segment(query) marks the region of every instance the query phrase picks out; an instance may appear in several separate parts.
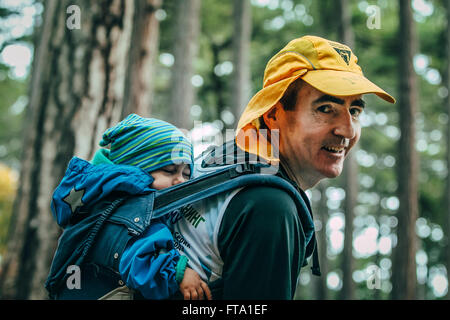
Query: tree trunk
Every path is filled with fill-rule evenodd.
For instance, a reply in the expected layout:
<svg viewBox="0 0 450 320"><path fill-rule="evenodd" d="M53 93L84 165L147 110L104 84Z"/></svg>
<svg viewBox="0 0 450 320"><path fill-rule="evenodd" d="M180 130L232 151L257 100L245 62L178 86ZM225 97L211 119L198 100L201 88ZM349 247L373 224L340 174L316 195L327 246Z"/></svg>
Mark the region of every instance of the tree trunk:
<svg viewBox="0 0 450 320"><path fill-rule="evenodd" d="M226 91L225 89L226 85L224 78L214 73L214 67L211 71L211 87L212 87L216 97L216 119L220 119L222 111L226 110L226 99L225 95ZM231 43L231 39L228 39L221 43L215 43L213 37L209 37L209 41L211 49L212 56L213 66L219 65L220 61L220 53L224 50L229 47ZM224 125L224 132L226 129Z"/></svg>
<svg viewBox="0 0 450 320"><path fill-rule="evenodd" d="M141 0L134 2L135 7L133 21L133 27L131 43L134 44L130 47L129 58L129 63L126 76L129 80L126 84L123 100L124 104L122 116L121 118L125 118L128 114L135 113L146 118L151 115L153 96L153 82L155 61L158 50L159 36L159 23L154 13L161 5L161 0Z"/></svg>
<svg viewBox="0 0 450 320"><path fill-rule="evenodd" d="M340 292L340 298L349 300L354 299L354 286L352 277L354 261L353 254L353 229L354 211L357 203L358 183L358 166L354 155L357 149L356 145L352 151L348 154L344 164L345 196L344 211L345 217L344 240L344 244L342 261L343 279L343 286ZM339 11L340 21L338 30L340 40L354 51L354 35L351 23L351 9L347 0L340 0L337 7Z"/></svg>
<svg viewBox="0 0 450 320"><path fill-rule="evenodd" d="M251 93L250 55L251 35L251 7L250 0L234 0L233 11L234 26L232 43L233 45L233 69L232 92L232 111L236 119L239 119L241 113L249 101Z"/></svg>
<svg viewBox="0 0 450 320"><path fill-rule="evenodd" d="M328 185L327 181L323 181L317 186L317 190L320 191L321 196L319 201L317 205L317 210L315 210L314 215L321 223L321 229L316 231L317 242L319 257L321 273L322 275L319 277L313 276L313 281L314 293L315 299L320 300L328 300L327 277L328 272L327 241L326 226L328 218L328 209L327 202L326 189Z"/></svg>
<svg viewBox="0 0 450 320"><path fill-rule="evenodd" d="M18 194L16 198L7 249L0 279L0 296L5 299L42 299L48 297L44 287L60 231L50 212L51 195L62 177L72 156L90 159L96 150L98 142L104 130L119 121L123 112L125 87L128 80L125 76L128 65L135 7L135 1L127 0L77 1L81 14L80 29L70 29L66 23L71 16L65 11L74 2L67 0L49 0L44 3L45 8L41 36L33 64L24 148Z"/></svg>
<svg viewBox="0 0 450 320"><path fill-rule="evenodd" d="M172 84L170 104L170 114L174 117L170 120L177 126L189 130L192 126L190 118L190 110L195 100L195 92L191 81L193 74L193 63L197 53L199 28L200 4L200 0L177 0L176 12L176 24L174 42L174 54L175 62L172 69Z"/></svg>
<svg viewBox="0 0 450 320"><path fill-rule="evenodd" d="M339 0L337 4L337 8L339 12L339 18L340 16L339 25L339 29L338 27L340 41L341 41L348 46L354 51L354 33L352 28L351 13L351 8L348 0Z"/></svg>
<svg viewBox="0 0 450 320"><path fill-rule="evenodd" d="M446 187L445 198L447 202L446 206L447 210L447 224L446 231L447 235L446 262L447 273L447 277L450 278L450 123L447 126L447 140L446 138L447 146L447 183ZM447 112L448 117L450 120L450 0L445 0L444 2L446 6L447 26L445 34L446 60L446 69L444 73L445 78L445 82L444 84L447 89L447 95L445 101ZM450 300L450 291L449 289L446 298Z"/></svg>
<svg viewBox="0 0 450 320"><path fill-rule="evenodd" d="M399 152L397 164L398 176L398 192L400 203L398 214L397 245L394 251L393 272L393 283L392 298L397 299L416 299L416 265L415 261L416 245L415 223L418 217L418 156L415 143L417 100L417 88L415 74L413 66L413 58L416 48L416 40L414 22L412 15L411 0L400 0L400 20L399 37L400 41L399 60L399 113L401 136L398 147Z"/></svg>
<svg viewBox="0 0 450 320"><path fill-rule="evenodd" d="M340 298L350 300L355 298L354 294L353 271L354 267L353 248L353 223L355 215L355 208L357 203L358 185L358 166L355 158L356 146L349 154L346 159L344 170L345 180L345 196L344 209L345 220L344 233L344 244L342 260L343 281L343 285Z"/></svg>

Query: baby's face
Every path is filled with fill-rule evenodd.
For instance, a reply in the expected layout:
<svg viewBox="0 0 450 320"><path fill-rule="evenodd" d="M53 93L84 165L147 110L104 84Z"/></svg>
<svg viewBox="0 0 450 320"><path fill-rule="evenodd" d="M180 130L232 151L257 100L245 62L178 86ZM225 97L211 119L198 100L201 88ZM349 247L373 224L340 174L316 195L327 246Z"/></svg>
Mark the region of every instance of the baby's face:
<svg viewBox="0 0 450 320"><path fill-rule="evenodd" d="M150 173L154 180L151 186L151 188L158 190L164 189L189 180L191 172L189 164L171 164L154 171Z"/></svg>

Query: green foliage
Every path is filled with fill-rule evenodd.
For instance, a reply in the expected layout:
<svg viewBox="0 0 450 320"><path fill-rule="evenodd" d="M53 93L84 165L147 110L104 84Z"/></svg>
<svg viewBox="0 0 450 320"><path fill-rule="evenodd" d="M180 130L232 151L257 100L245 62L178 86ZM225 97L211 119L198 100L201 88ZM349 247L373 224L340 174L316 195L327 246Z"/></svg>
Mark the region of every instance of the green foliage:
<svg viewBox="0 0 450 320"><path fill-rule="evenodd" d="M448 236L439 237L439 228L444 229L446 217L444 190L448 176L446 172L445 143L449 119L443 104L445 93L439 80L431 81L426 75L436 69L442 77L447 58L443 46L444 40L445 14L442 1L426 1L434 6L433 13L426 17L415 11L418 40L418 52L428 57L429 65L417 75L419 110L417 125L417 145L420 156L419 215L431 230L419 236L421 249L427 254L427 269L444 264L444 247ZM361 119L363 126L362 135L356 155L359 165L359 194L354 236L359 236L369 225L379 230L378 241L383 236L395 237L396 228L395 219L397 209L395 203L397 188L403 182L396 179L396 167L403 165L397 162L398 139L399 135L398 122L401 116L396 105L391 105L372 95L366 95L367 107ZM252 29L250 59L252 95L261 89L265 66L270 57L292 39L308 34L318 35L338 41L336 1L290 0L252 0ZM398 98L399 60L398 5L397 1L370 0L366 1L350 0L351 18L355 41L353 49L366 76L394 96ZM195 74L201 76L204 83L197 88L196 104L202 107L202 113L195 120L210 121L221 121L220 112L231 104L231 73L218 75L214 68L232 59L232 49L231 44L233 32L232 1L203 0L201 10L201 28L198 45L198 55L194 63ZM0 65L0 161L17 169L22 140L21 130L24 114L22 107L26 102L27 82L11 78L9 66ZM170 63L176 22L175 11L176 1L163 1L160 13L160 40L155 79L155 96L153 104L153 116L171 121L168 108L173 72ZM392 252L374 253L363 256L355 255L355 298L360 299L389 299L390 267L384 270L389 274L383 280L382 290L369 290L365 281L356 275L365 273L370 264L381 265L383 260L388 266ZM381 13L381 29L369 29L367 25L368 14L364 11L368 5L378 5ZM314 299L315 291L311 289L317 282L307 275L297 295L298 299ZM341 276L342 253L328 251L329 270ZM420 289L424 298L436 299L431 288L425 283ZM332 188L343 188L344 182L342 177L328 182ZM337 207L329 208L328 214L332 215L343 211L343 202ZM329 298L338 298L339 287L329 289ZM0 18L16 13L0 7ZM9 205L0 199L0 212L6 212ZM2 238L5 222L0 219L0 242ZM30 35L9 41L31 41ZM307 267L301 273L309 272Z"/></svg>
<svg viewBox="0 0 450 320"><path fill-rule="evenodd" d="M23 138L22 134L25 111L28 102L27 93L28 79L18 79L14 77L13 71L12 67L3 63L0 58L0 165L0 260L6 249L6 244L14 198L16 193L18 174L20 167L20 156L22 148ZM8 18L20 16L21 12L19 7L15 8L0 7L0 16L3 22L0 26L0 57L4 49L9 45L17 43L32 43L32 35L26 33L21 35L13 36L10 32L14 25L7 22Z"/></svg>
<svg viewBox="0 0 450 320"><path fill-rule="evenodd" d="M419 215L431 230L442 229L446 220L444 190L446 181L445 138L448 119L443 104L443 90L438 80L430 78L426 73L437 71L442 75L446 60L444 49L445 12L441 1L427 1L433 5L433 13L427 16L418 11L414 13L418 38L417 52L427 57L429 64L417 74L419 109L417 125L417 148L420 155ZM361 120L363 126L362 135L356 157L359 164L359 193L356 219L359 224L354 231L354 238L363 233L369 227L375 227L379 232L377 239L389 237L395 242L396 223L395 217L398 209L397 188L403 182L397 180L396 168L402 164L398 163L399 119L398 105L392 105L372 95L366 95L367 107ZM338 41L338 24L337 1L285 0L252 1L251 74L252 94L261 89L265 66L270 57L292 39L308 34L312 34ZM366 76L394 96L398 98L399 56L398 7L398 1L355 1L349 1L351 8L351 18L355 41L353 49ZM198 120L209 121L220 119L220 110L230 104L230 74L218 76L213 69L223 62L231 60L232 14L232 1L204 0L202 4L201 27L198 58L195 62L195 72L203 78L204 84L197 89L197 103L204 110ZM384 275L382 289L368 290L365 280L355 279L355 296L359 299L390 299L391 251L376 254L376 252L363 256L355 256L355 273L365 274L369 265L388 265L387 269L383 269ZM444 247L447 237L432 236L432 231L419 237L421 248L427 253L427 269L444 263ZM161 24L161 52L172 52L171 35L174 26L173 1L163 5L168 17ZM296 297L300 299L314 299L314 287L317 282L308 276L309 281L303 281ZM380 28L370 29L367 24L368 16L366 10L369 5L377 5L380 10ZM329 269L341 277L341 254L328 251ZM419 289L422 298L436 299L428 284L422 284ZM170 84L166 83L165 87L157 94L157 99L166 99L170 91ZM344 181L341 177L328 182L330 187L343 189ZM328 290L329 298L338 298L339 287ZM329 208L328 215L343 211L343 201L338 208Z"/></svg>
<svg viewBox="0 0 450 320"><path fill-rule="evenodd" d="M2 70L0 73L0 78L4 78L0 82L0 95L2 98L0 101L0 161L12 166L18 169L19 163L18 163L22 146L22 123L24 112L23 112L26 102L27 104L26 91L26 82L15 80L5 75L6 71Z"/></svg>
<svg viewBox="0 0 450 320"><path fill-rule="evenodd" d="M13 68L6 64L5 65L0 58L0 98L0 130L0 162L4 163L18 170L20 165L19 160L23 141L22 132L22 124L24 115L24 111L27 104L27 93L28 79L18 79L14 77ZM13 7L0 6L0 16L3 20L0 26L0 57L5 49L8 45L20 43L23 44L32 44L32 33L27 32L15 35L11 31L18 25L9 18L16 18L21 16L23 7L32 4L32 1L28 4L23 3Z"/></svg>
<svg viewBox="0 0 450 320"><path fill-rule="evenodd" d="M12 170L6 166L0 163L0 257L3 255L6 249L6 243L8 232L8 228L10 224L10 220L14 198L16 192L17 184L17 173Z"/></svg>

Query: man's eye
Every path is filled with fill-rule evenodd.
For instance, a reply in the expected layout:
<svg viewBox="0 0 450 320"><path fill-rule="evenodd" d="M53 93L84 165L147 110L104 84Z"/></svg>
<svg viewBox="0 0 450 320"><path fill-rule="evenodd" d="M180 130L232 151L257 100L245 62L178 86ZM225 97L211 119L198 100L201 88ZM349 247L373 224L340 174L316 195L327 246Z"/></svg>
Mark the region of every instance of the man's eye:
<svg viewBox="0 0 450 320"><path fill-rule="evenodd" d="M356 118L360 117L359 116L362 112L362 110L358 108L352 108L351 110L350 108L350 112L352 116L352 117Z"/></svg>
<svg viewBox="0 0 450 320"><path fill-rule="evenodd" d="M331 105L323 105L319 107L318 107L317 111L318 110L321 112L325 113L329 113L333 110L332 109Z"/></svg>

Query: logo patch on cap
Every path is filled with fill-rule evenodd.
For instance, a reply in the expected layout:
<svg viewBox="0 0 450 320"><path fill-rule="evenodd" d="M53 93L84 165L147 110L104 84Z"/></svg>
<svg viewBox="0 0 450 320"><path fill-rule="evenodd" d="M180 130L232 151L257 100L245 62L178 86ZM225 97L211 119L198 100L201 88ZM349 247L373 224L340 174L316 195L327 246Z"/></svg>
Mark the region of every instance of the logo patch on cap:
<svg viewBox="0 0 450 320"><path fill-rule="evenodd" d="M348 66L350 61L351 55L351 51L349 50L343 49L339 49L335 47L333 47L335 50L342 58L346 63Z"/></svg>
<svg viewBox="0 0 450 320"><path fill-rule="evenodd" d="M329 45L337 52L346 63L348 66L351 58L351 51L348 46L343 45L340 43L332 41L328 41Z"/></svg>

